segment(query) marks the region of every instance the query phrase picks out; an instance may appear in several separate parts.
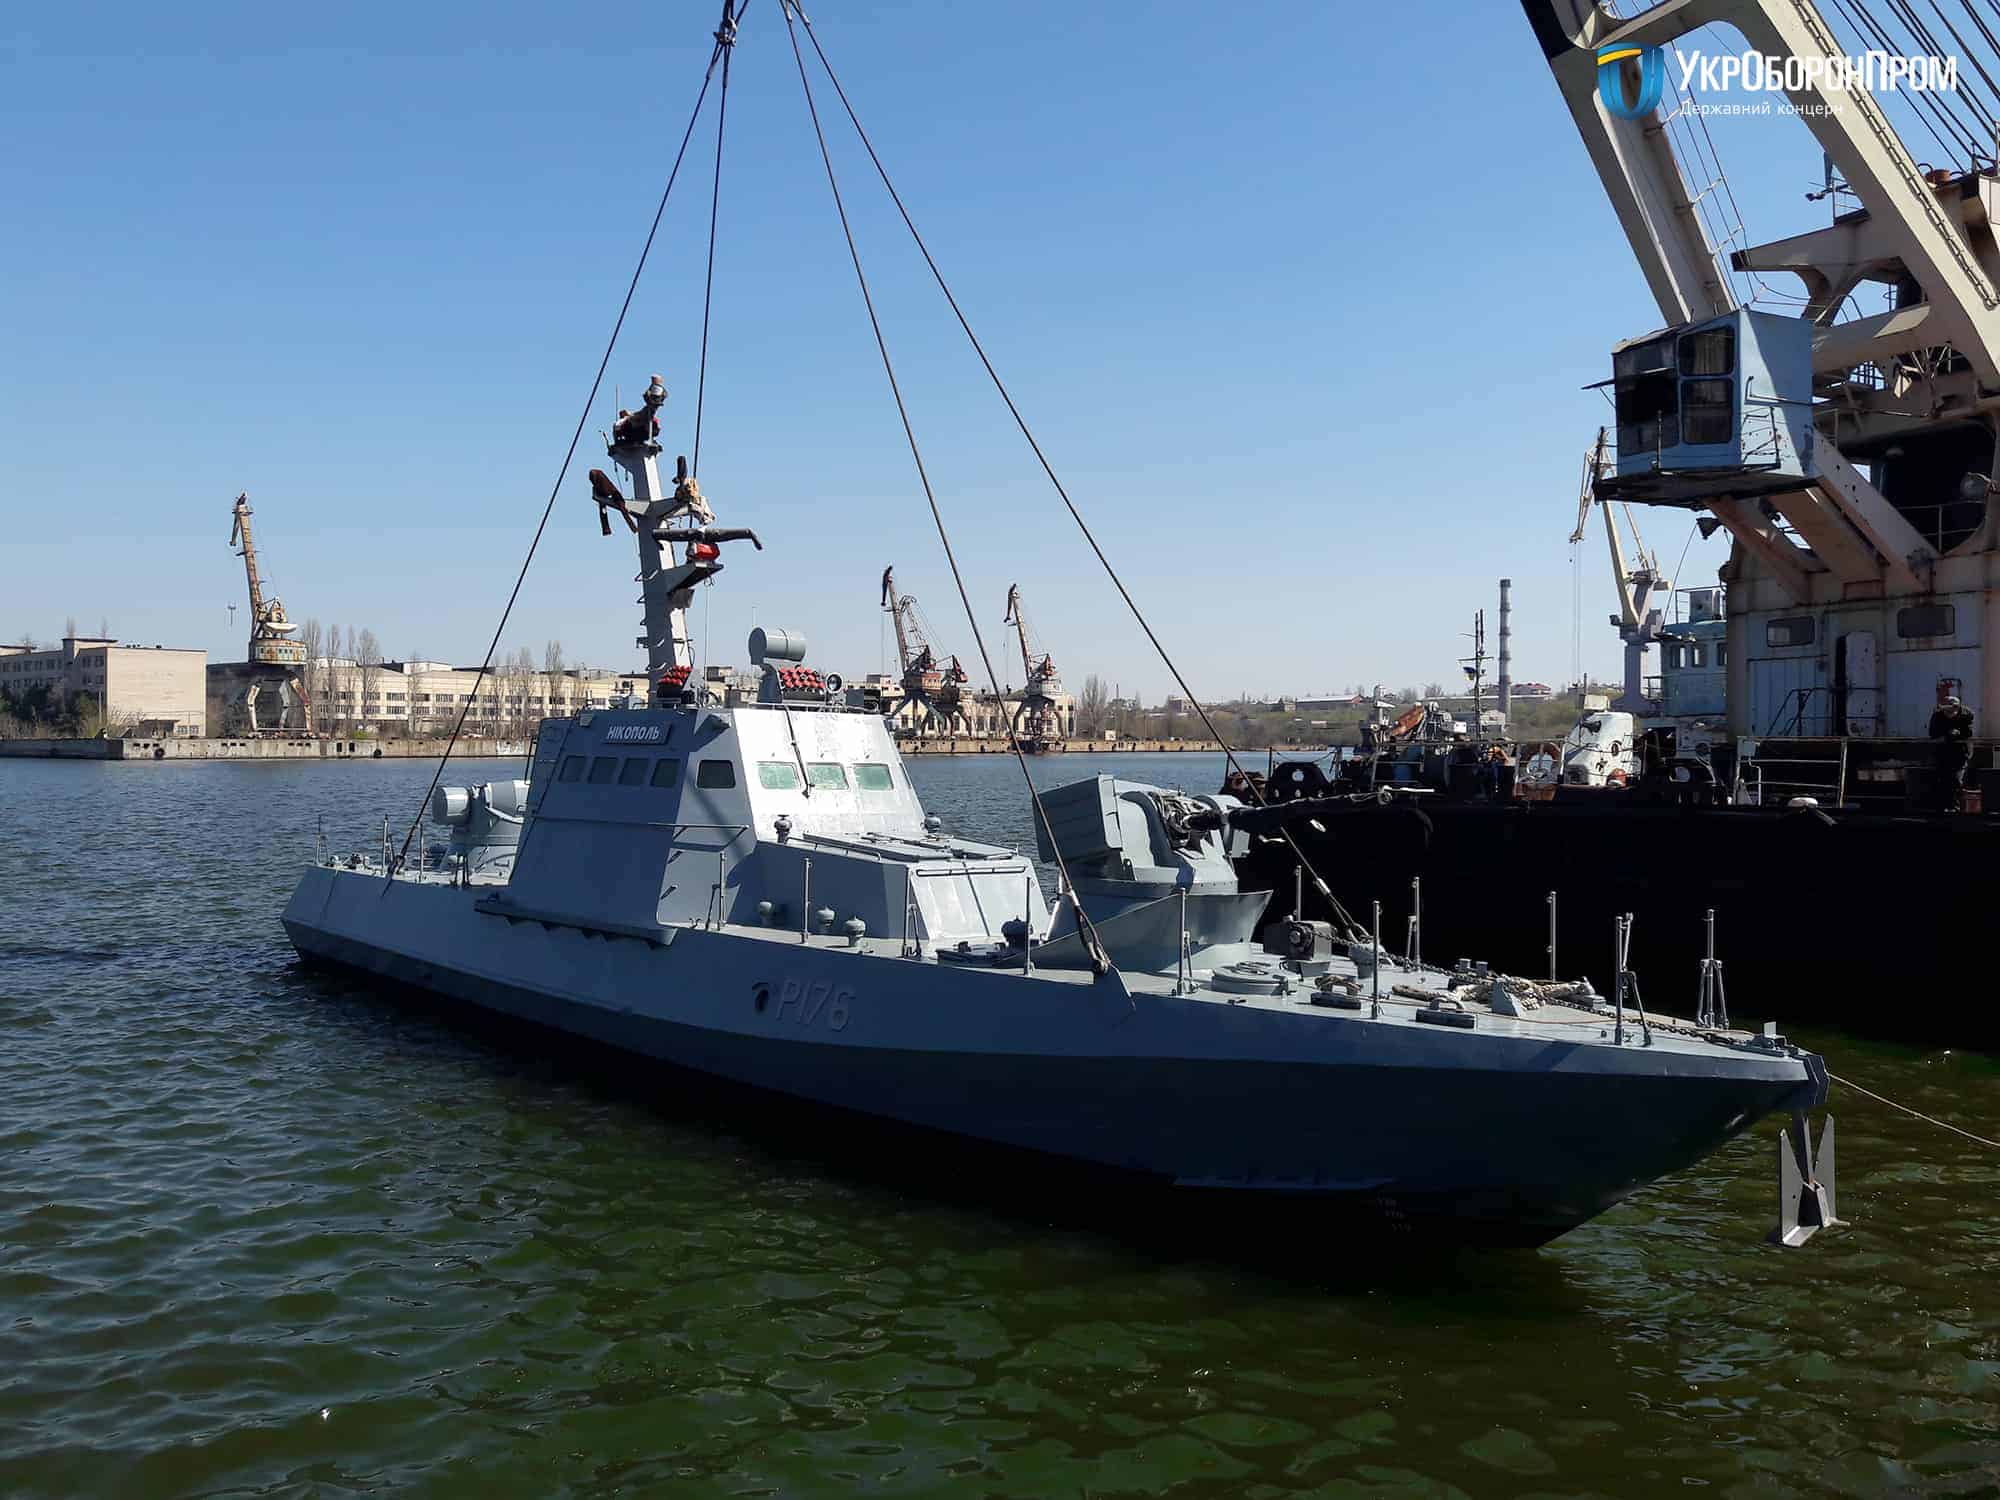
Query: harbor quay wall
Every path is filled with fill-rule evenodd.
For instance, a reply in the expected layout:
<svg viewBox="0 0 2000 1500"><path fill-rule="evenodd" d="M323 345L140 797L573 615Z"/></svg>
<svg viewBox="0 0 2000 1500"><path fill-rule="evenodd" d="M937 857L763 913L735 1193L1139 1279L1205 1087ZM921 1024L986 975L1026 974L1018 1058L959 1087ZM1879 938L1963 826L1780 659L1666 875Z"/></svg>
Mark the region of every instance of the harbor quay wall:
<svg viewBox="0 0 2000 1500"><path fill-rule="evenodd" d="M1148 753L1220 753L1222 747L1213 740L1167 739L1069 739L1053 741L1046 746L1045 752L1078 755ZM1006 738L927 738L898 740L898 748L906 756L923 755L1011 754L1012 745ZM1276 754L1323 753L1323 746L1276 746ZM1237 750L1239 757L1261 757L1269 753L1264 746L1251 750Z"/></svg>
<svg viewBox="0 0 2000 1500"><path fill-rule="evenodd" d="M141 737L76 739L0 739L0 757L93 760L317 760L436 759L444 753L447 743L444 738L387 740L368 738L321 739L307 736L276 736L267 738ZM454 749L459 758L525 758L529 743L519 740L461 740Z"/></svg>
<svg viewBox="0 0 2000 1500"><path fill-rule="evenodd" d="M321 760L434 759L445 753L446 739L321 738L299 735L258 737L143 737L68 739L36 738L0 739L0 757L93 760ZM1050 742L1045 752L1075 755L1151 753L1220 753L1221 746L1211 740L1117 739L1069 739ZM1011 754L1012 744L1003 737L902 739L898 747L905 756ZM525 758L531 747L526 740L461 740L453 752L461 758ZM1247 762L1267 754L1322 753L1320 746L1280 746L1237 751Z"/></svg>

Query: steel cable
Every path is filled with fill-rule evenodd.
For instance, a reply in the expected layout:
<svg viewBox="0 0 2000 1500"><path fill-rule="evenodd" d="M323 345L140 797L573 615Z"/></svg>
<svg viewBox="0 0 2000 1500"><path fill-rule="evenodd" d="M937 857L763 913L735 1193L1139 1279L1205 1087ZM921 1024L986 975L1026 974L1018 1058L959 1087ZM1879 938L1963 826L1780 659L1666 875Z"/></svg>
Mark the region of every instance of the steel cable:
<svg viewBox="0 0 2000 1500"><path fill-rule="evenodd" d="M717 45L722 51L721 87L718 92L718 112L707 253L695 416L692 441L692 474L699 476L705 398L706 366L708 353L719 207L719 199L723 162L724 132L731 63L737 21L731 14L734 0L724 0L724 19L716 34Z"/></svg>
<svg viewBox="0 0 2000 1500"><path fill-rule="evenodd" d="M1243 785L1261 805L1266 801L1164 647L1056 473L966 317L920 234L818 41L812 22L800 11L805 32L890 197L974 351L1045 474L1138 624ZM1351 942L1367 935L1306 858L1288 829L1279 829L1283 838Z"/></svg>
<svg viewBox="0 0 2000 1500"><path fill-rule="evenodd" d="M999 698L999 682L974 611L908 414L851 229L793 25L794 0L781 0L795 61L830 188L878 350L919 479L993 692ZM1062 895L1069 903L1078 926L1079 937L1091 955L1093 970L1101 975L1113 967L1076 893L1035 785L1017 734L1009 738L1028 789L1030 800L1057 866ZM1033 912L1027 912L1026 919L1032 924Z"/></svg>
<svg viewBox="0 0 2000 1500"><path fill-rule="evenodd" d="M466 721L514 607L551 515L620 335L712 81L717 60L725 56L727 48L719 39L709 60L698 96L598 367L549 496L503 612L476 675L472 692L467 694L431 782L396 856L395 866L401 867Z"/></svg>

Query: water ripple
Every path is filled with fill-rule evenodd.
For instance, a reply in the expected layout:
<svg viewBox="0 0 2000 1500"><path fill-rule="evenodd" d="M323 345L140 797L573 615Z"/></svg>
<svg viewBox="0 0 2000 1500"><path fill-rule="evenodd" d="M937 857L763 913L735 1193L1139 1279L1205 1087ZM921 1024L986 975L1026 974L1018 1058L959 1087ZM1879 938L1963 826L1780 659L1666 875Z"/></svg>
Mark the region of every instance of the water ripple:
<svg viewBox="0 0 2000 1500"><path fill-rule="evenodd" d="M366 845L383 809L406 815L429 772L410 766L69 765L0 761L0 806L38 811L0 824L0 890L17 931L0 951L0 1489L10 1494L251 1495L360 1491L730 1495L1501 1494L2000 1494L2000 1166L1874 1107L1842 1105L1842 1207L1856 1222L1793 1256L1764 1249L1771 1143L1748 1139L1542 1253L1363 1271L1335 1244L1297 1247L1287 1276L1156 1227L1097 1221L1031 1195L992 1210L971 1191L926 1191L619 1073L389 1003L364 984L297 970L274 920L322 812L342 843ZM2000 1131L2000 1071L1992 1060L1817 1039L1857 1078L1990 1135ZM912 772L956 829L1031 846L1009 763L929 761ZM1213 758L1140 762L1146 775L1203 788L1216 781Z"/></svg>

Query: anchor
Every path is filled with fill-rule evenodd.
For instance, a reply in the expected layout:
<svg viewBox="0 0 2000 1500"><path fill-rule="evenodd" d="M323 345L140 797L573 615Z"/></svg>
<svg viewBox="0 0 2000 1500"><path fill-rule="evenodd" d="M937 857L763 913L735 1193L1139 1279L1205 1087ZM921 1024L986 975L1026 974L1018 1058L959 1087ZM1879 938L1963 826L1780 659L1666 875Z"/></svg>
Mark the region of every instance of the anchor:
<svg viewBox="0 0 2000 1500"><path fill-rule="evenodd" d="M1780 1130L1778 1154L1779 1176L1779 1222L1767 1241L1787 1247L1801 1246L1821 1229L1844 1224L1835 1211L1835 1133L1833 1116L1826 1116L1816 1153L1810 1137L1808 1116L1803 1110L1794 1110L1792 1130Z"/></svg>

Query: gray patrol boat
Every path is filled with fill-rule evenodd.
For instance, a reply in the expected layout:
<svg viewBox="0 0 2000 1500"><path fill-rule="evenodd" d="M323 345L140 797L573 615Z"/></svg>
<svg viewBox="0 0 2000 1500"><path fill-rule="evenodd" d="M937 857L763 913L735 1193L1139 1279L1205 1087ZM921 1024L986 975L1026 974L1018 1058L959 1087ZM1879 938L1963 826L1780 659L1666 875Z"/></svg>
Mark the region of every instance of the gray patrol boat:
<svg viewBox="0 0 2000 1500"><path fill-rule="evenodd" d="M882 716L848 704L808 667L799 635L759 629L749 643L762 675L756 702L714 702L694 675L687 611L695 585L721 572L720 547L755 536L719 527L692 477L660 483L656 377L641 410L621 416L608 447L634 494L592 472L601 517L619 512L637 535L650 700L542 722L527 780L437 789L429 809L450 840L422 857L322 855L302 878L282 917L298 954L751 1087L934 1132L1042 1154L1212 1197L1279 1199L1306 1215L1337 1208L1443 1240L1539 1245L1704 1156L1772 1111L1793 1112L1797 1140L1781 1148L1783 1237L1795 1243L1832 1218L1830 1120L1815 1165L1803 1127L1827 1089L1822 1061L1775 1035L1731 1031L1708 993L1695 1024L1646 1015L1627 994L1424 965L1318 923L1279 923L1261 947L1252 938L1269 893L1240 890L1230 862L1262 819L1299 814L1098 776L1040 795L1040 855L1057 863L1062 891L1048 903L1024 854L952 836L921 804Z"/></svg>

